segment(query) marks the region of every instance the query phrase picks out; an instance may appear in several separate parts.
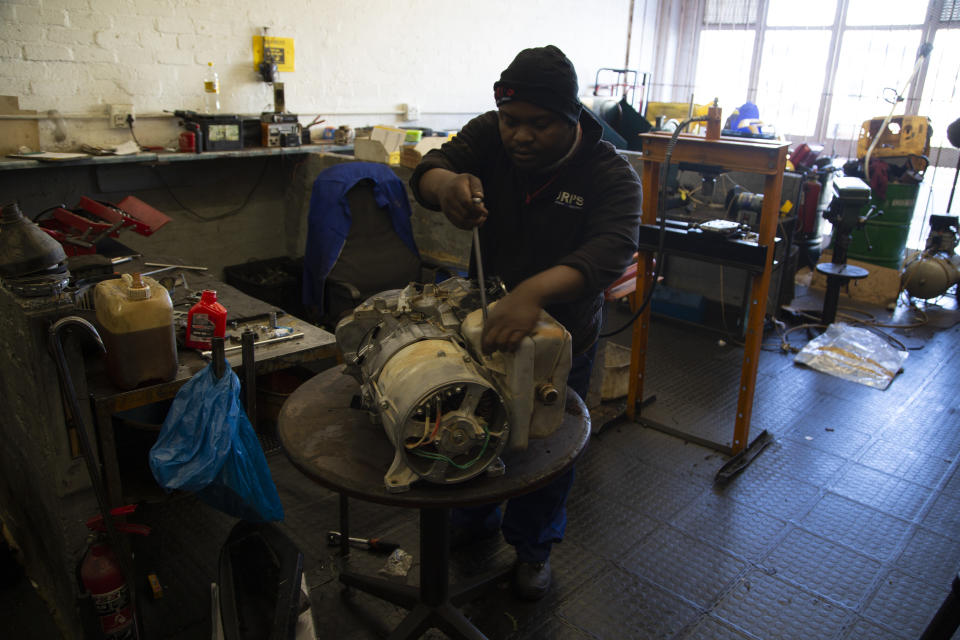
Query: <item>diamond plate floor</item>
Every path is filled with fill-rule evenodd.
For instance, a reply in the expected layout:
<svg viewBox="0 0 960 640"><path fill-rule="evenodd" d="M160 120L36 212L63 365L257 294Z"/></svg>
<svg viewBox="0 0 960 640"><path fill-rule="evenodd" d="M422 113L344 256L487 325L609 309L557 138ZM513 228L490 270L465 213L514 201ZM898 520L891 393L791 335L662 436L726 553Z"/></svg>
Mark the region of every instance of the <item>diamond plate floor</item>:
<svg viewBox="0 0 960 640"><path fill-rule="evenodd" d="M627 421L613 422L595 434L579 464L570 502L567 537L553 553L554 586L542 602L531 604L514 600L507 585L499 585L467 606L463 612L491 639L530 640L810 640L916 640L946 595L960 564L960 356L960 329L940 314L938 326L894 333L914 347L903 371L885 392L848 382L792 364L792 358L775 350L762 352L752 436L767 428L774 440L752 464L723 489L713 485L713 476L728 458L711 449ZM144 605L146 639L210 638L209 584L216 579L217 553L235 521L183 496L142 506L142 519L156 527L137 564L155 569L166 591L165 599ZM304 553L306 578L320 637L344 640L385 638L405 611L359 592L344 599L337 577L342 563L325 541L325 531L337 527L338 498L300 475L279 452L268 456L288 516L281 526ZM700 437L730 441L741 349L717 344L717 336L658 320L653 323L647 373L658 416ZM416 558L407 582L417 584L419 551L416 512L351 501L352 534L393 539ZM454 580L512 563L512 550L499 539L473 552L455 552L451 562ZM347 562L352 570L376 575L386 558L354 549ZM423 637L446 638L433 629Z"/></svg>

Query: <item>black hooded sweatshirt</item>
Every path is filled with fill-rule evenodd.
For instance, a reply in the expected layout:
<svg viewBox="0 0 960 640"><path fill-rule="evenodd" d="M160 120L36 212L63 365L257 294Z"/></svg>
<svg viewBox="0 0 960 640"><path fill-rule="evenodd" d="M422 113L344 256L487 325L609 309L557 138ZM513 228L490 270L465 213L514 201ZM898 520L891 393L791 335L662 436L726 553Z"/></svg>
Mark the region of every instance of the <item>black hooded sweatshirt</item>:
<svg viewBox="0 0 960 640"><path fill-rule="evenodd" d="M479 230L485 276L499 276L510 290L526 279L558 264L579 270L586 281L582 296L574 301L549 305L544 309L571 333L574 355L586 351L598 337L602 320L603 291L626 270L637 247L642 195L639 177L609 142L601 141L602 127L586 109L580 116L582 139L574 156L553 172L533 175L517 171L501 141L496 110L471 119L454 138L425 156L412 175L410 185L417 202L431 210L440 210L436 204L425 201L418 187L423 174L434 167L476 175L482 182L488 218ZM470 274L476 271L471 258Z"/></svg>

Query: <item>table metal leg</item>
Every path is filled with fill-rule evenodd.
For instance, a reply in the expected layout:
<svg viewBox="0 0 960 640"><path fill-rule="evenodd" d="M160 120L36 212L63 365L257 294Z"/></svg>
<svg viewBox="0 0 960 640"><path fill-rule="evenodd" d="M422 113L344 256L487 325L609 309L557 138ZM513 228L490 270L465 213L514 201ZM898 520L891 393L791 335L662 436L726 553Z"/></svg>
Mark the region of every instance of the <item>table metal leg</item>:
<svg viewBox="0 0 960 640"><path fill-rule="evenodd" d="M420 512L420 587L421 601L428 606L436 607L447 601L449 585L449 508L422 508Z"/></svg>
<svg viewBox="0 0 960 640"><path fill-rule="evenodd" d="M434 616L434 609L424 604L417 604L413 609L395 629L388 637L388 640L406 640L420 637L424 631L432 626L432 620Z"/></svg>
<svg viewBox="0 0 960 640"><path fill-rule="evenodd" d="M411 610L399 626L389 635L390 640L405 640L417 638L429 627L439 627L456 640L488 640L452 603L461 604L480 593L482 589L507 575L508 570L500 571L462 586L451 588L449 584L449 508L425 508L420 510L420 548L421 560L419 589L382 579L346 572L340 573L340 580L344 585L355 588ZM344 511L341 503L341 518ZM341 527L346 523L341 519Z"/></svg>
<svg viewBox="0 0 960 640"><path fill-rule="evenodd" d="M444 630L453 638L465 640L488 640L486 636L479 631L460 611L448 603L446 603L435 609L435 616L445 622Z"/></svg>
<svg viewBox="0 0 960 640"><path fill-rule="evenodd" d="M107 498L110 508L122 505L123 498L122 485L116 449L115 432L111 409L107 406L92 401L94 426L92 430L97 442L99 442L99 452Z"/></svg>
<svg viewBox="0 0 960 640"><path fill-rule="evenodd" d="M430 607L424 604L418 604L393 632L389 635L388 640L412 640L420 637L428 628L437 627L443 630L452 638L456 640L489 640L467 618L448 602L438 607Z"/></svg>
<svg viewBox="0 0 960 640"><path fill-rule="evenodd" d="M340 529L341 536L340 543L340 555L345 558L349 553L349 538L350 534L349 527L349 497L345 494L341 493L339 496L339 507Z"/></svg>
<svg viewBox="0 0 960 640"><path fill-rule="evenodd" d="M396 583L385 579L362 575L351 572L342 572L339 579L344 585L358 589L364 592L408 609L414 608L420 603L419 590L415 587Z"/></svg>

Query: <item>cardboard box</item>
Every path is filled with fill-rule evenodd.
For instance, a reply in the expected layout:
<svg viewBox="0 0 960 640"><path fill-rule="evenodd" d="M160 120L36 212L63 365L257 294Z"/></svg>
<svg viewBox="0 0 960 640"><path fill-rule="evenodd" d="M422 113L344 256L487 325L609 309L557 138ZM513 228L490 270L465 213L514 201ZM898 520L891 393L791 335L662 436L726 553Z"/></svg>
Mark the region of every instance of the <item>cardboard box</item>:
<svg viewBox="0 0 960 640"><path fill-rule="evenodd" d="M400 164L405 167L411 168L416 168L423 156L431 150L439 147L453 136L429 136L422 139L414 145L404 145L401 150L400 159Z"/></svg>
<svg viewBox="0 0 960 640"><path fill-rule="evenodd" d="M380 125L373 127L369 138L357 138L354 142L354 156L359 160L395 165L400 165L400 150L406 135L406 130Z"/></svg>
<svg viewBox="0 0 960 640"><path fill-rule="evenodd" d="M631 356L631 349L610 341L604 341L598 359L600 378L600 393L602 402L628 396L629 386L629 375Z"/></svg>
<svg viewBox="0 0 960 640"><path fill-rule="evenodd" d="M20 152L22 146L33 152L40 152L38 129L38 120L26 120L12 119L0 121L0 154L4 155ZM31 116L36 114L36 110L19 110L19 98L15 96L0 96L0 114L8 115Z"/></svg>
<svg viewBox="0 0 960 640"><path fill-rule="evenodd" d="M884 306L896 303L900 293L900 274L899 270L868 263L852 259L847 259L848 264L864 268L870 273L867 277L859 280L851 280L847 286L841 288L841 299L845 296L852 300ZM809 287L817 289L826 290L826 276L814 270L810 279ZM820 262L831 262L832 254L828 249L821 254Z"/></svg>

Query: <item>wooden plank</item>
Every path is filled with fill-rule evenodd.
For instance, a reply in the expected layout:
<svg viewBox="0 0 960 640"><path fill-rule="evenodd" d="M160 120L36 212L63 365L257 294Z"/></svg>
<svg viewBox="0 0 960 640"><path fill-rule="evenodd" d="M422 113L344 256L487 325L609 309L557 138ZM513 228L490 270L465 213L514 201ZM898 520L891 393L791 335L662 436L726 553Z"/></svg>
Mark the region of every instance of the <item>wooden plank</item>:
<svg viewBox="0 0 960 640"><path fill-rule="evenodd" d="M714 141L709 141L702 137L681 134L671 155L671 163L686 162L724 167L727 171L741 171L771 175L782 169L778 159L786 152L789 143L724 138ZM644 158L660 162L664 161L670 134L642 134Z"/></svg>
<svg viewBox="0 0 960 640"><path fill-rule="evenodd" d="M26 147L33 151L40 151L37 120L0 120L0 154L4 155L19 152L21 147ZM19 101L17 96L0 96L0 115L36 115L36 110L19 110Z"/></svg>
<svg viewBox="0 0 960 640"><path fill-rule="evenodd" d="M764 196L759 229L760 244L768 247L764 268L761 273L752 277L750 297L748 301L748 318L738 397L737 411L731 448L734 455L745 449L748 443L758 364L763 334L763 326L772 268L774 239L779 218L779 208L783 178L783 171L765 177Z"/></svg>
<svg viewBox="0 0 960 640"><path fill-rule="evenodd" d="M652 300L633 324L632 335L630 370L626 413L629 419L635 420L638 403L643 401L643 392L648 336L650 321ZM642 166L642 185L644 194L641 221L645 224L655 224L658 206L658 190L660 163L645 160ZM652 252L640 251L638 255L635 290L632 296L631 307L635 314L653 284L654 258Z"/></svg>

